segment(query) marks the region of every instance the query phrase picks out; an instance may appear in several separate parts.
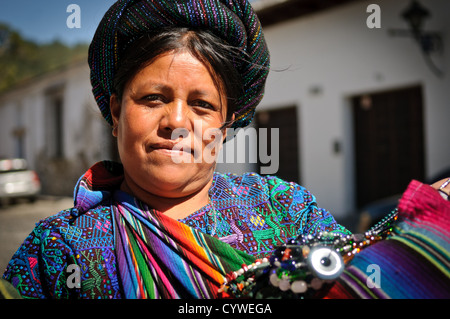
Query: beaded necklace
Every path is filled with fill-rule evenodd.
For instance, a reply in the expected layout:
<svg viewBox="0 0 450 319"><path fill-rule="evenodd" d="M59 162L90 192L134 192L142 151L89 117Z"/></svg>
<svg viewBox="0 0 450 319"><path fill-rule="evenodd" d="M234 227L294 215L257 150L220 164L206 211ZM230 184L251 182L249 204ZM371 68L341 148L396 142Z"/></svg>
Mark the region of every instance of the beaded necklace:
<svg viewBox="0 0 450 319"><path fill-rule="evenodd" d="M365 248L387 238L392 232L392 224L398 219L398 211L396 209L363 234L344 235L335 233L321 232L316 235L301 235L294 239L289 240L286 244L278 247L269 258L258 259L250 265L242 265L241 269L226 275L225 281L219 290L219 295L224 298L306 298L319 297L321 293L325 293L332 284L343 272L347 263L358 253Z"/></svg>

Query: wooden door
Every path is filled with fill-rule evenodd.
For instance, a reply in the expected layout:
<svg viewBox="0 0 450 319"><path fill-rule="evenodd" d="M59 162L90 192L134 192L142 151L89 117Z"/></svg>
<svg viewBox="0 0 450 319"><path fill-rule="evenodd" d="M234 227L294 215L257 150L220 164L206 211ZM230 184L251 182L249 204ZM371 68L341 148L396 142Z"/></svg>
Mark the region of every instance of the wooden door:
<svg viewBox="0 0 450 319"><path fill-rule="evenodd" d="M267 143L268 141L268 154L272 154L275 148L270 145L270 141L272 140L271 131L272 128L279 128L279 141L276 142L278 146L279 154L278 153L279 162L278 173L272 174L287 181L289 181L300 183L299 164L299 155L298 157L299 143L297 125L297 118L296 107L290 107L286 108L257 112L255 117L257 128L267 128L268 134ZM260 167L262 165L267 166L267 164L259 163Z"/></svg>
<svg viewBox="0 0 450 319"><path fill-rule="evenodd" d="M357 96L352 99L355 149L356 191L358 209L369 203L382 198L403 193L411 179L424 180L424 147L422 91L420 86L413 87L385 92Z"/></svg>

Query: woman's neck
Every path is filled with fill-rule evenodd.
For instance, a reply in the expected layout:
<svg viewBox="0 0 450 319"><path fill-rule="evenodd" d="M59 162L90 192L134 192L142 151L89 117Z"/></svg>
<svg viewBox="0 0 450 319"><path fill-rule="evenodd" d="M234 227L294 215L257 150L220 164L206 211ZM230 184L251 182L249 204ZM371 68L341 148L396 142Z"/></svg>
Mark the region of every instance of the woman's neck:
<svg viewBox="0 0 450 319"><path fill-rule="evenodd" d="M198 190L185 196L175 197L162 196L148 192L137 185L134 185L125 179L124 180L121 186L121 190L137 198L148 205L148 206L157 210L174 219L181 219L185 218L209 203L209 190L212 183L212 179L206 184Z"/></svg>

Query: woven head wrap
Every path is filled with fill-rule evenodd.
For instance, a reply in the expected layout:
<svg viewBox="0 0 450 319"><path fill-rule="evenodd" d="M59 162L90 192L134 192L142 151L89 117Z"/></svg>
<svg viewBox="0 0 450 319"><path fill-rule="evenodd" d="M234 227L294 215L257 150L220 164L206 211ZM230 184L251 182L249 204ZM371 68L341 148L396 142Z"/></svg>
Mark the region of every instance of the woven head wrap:
<svg viewBox="0 0 450 319"><path fill-rule="evenodd" d="M246 57L237 62L235 66L243 80L243 94L236 103L235 120L232 127L246 127L252 120L256 107L262 98L269 67L269 54L262 31L261 25L248 0L124 0L118 0L106 13L99 25L90 46L88 60L91 71L91 83L94 96L102 114L109 124L112 125L109 102L113 91L113 81L117 67L120 63L120 52L126 44L144 34L166 27L175 26L207 29L222 39L228 44L246 53Z"/></svg>

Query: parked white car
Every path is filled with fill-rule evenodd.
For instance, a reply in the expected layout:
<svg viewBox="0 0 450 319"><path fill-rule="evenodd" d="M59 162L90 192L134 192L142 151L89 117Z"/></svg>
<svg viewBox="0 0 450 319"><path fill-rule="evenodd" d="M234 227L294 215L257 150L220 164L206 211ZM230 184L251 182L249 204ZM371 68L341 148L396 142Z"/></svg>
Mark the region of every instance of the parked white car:
<svg viewBox="0 0 450 319"><path fill-rule="evenodd" d="M28 169L26 159L14 158L12 159L0 159L0 199L2 203L11 199L24 198L34 201L41 191L41 185L39 177L35 171Z"/></svg>

